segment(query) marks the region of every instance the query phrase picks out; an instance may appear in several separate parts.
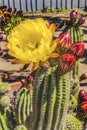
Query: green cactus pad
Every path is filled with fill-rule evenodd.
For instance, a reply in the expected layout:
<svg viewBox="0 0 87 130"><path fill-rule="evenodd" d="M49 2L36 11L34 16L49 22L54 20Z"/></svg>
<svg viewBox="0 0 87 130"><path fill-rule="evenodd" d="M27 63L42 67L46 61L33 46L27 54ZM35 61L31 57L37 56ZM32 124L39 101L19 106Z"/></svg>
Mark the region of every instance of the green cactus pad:
<svg viewBox="0 0 87 130"><path fill-rule="evenodd" d="M80 121L75 117L73 115L69 115L68 118L67 122L67 126L65 130L82 130L82 125Z"/></svg>
<svg viewBox="0 0 87 130"><path fill-rule="evenodd" d="M11 88L9 84L7 83L2 83L1 81L0 86L0 94L3 94L11 90Z"/></svg>
<svg viewBox="0 0 87 130"><path fill-rule="evenodd" d="M10 100L8 96L2 96L0 99L0 105L3 107L5 107L9 105L10 104Z"/></svg>
<svg viewBox="0 0 87 130"><path fill-rule="evenodd" d="M18 125L20 126L15 126L17 127L13 130L27 130L27 128L23 125Z"/></svg>

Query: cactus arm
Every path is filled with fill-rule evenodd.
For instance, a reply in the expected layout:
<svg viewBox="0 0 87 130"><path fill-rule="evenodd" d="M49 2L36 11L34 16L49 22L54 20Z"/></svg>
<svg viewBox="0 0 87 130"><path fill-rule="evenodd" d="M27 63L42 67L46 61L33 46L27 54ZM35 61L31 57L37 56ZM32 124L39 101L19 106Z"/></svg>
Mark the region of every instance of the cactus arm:
<svg viewBox="0 0 87 130"><path fill-rule="evenodd" d="M37 125L37 123L38 119L37 119L39 115L38 111L40 111L40 104L41 96L43 89L43 84L44 76L46 75L42 74L40 78L41 79L36 79L39 81L35 81L39 83L37 84L39 85L35 86L37 88L33 88L35 89L33 90L37 92L34 92L34 97L35 95L34 100L35 99L33 103L34 111L34 118L33 125L33 129L36 129ZM36 93L37 94L35 94L35 93Z"/></svg>
<svg viewBox="0 0 87 130"><path fill-rule="evenodd" d="M43 128L43 130L47 130L51 129L52 118L54 105L54 101L55 97L54 99L55 93L55 74L54 71L53 73L51 69L51 74L49 76L49 81L48 94L46 95L48 95L47 99L47 103L46 110L44 123Z"/></svg>
<svg viewBox="0 0 87 130"><path fill-rule="evenodd" d="M74 41L73 30L73 26L70 27L70 28L71 40L71 45Z"/></svg>
<svg viewBox="0 0 87 130"><path fill-rule="evenodd" d="M17 98L19 99L16 106L16 115L17 121L20 125L22 122L21 118L22 119L21 115L22 117L21 112L22 106L24 95L25 90L24 87L22 91L21 89L21 93L19 92L20 93L19 96L21 96Z"/></svg>
<svg viewBox="0 0 87 130"><path fill-rule="evenodd" d="M41 103L39 117L38 128L36 129L41 130L42 130L44 118L46 109L47 99L47 93L48 85L49 81L48 83L49 79L49 76L46 74L44 81L43 91L42 94Z"/></svg>
<svg viewBox="0 0 87 130"><path fill-rule="evenodd" d="M68 103L69 99L69 95L70 97L69 93L70 89L69 90L69 86L70 88L69 83L67 79L68 79L68 74L64 75L62 77L62 99L60 112L59 117L57 128L59 130L60 130L64 129L65 121L67 110L69 105L69 101Z"/></svg>

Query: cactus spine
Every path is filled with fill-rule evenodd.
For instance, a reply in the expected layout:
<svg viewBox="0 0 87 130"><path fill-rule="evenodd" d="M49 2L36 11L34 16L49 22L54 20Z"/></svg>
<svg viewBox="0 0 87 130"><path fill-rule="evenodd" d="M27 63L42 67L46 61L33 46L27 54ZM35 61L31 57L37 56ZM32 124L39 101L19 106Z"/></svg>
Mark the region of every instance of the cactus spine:
<svg viewBox="0 0 87 130"><path fill-rule="evenodd" d="M50 67L47 71L48 72L44 72L44 74L38 73L39 77L38 81L36 81L37 86L34 87L34 90L35 92L37 88L37 90L36 94L33 95L35 96L34 99L36 99L33 103L33 107L34 111L33 116L32 130L62 130L64 127L65 120L65 116L67 112L68 108L68 104L70 104L66 101L69 100L69 88L70 88L68 80L68 74L62 75L61 75L55 70L58 68L54 67Z"/></svg>

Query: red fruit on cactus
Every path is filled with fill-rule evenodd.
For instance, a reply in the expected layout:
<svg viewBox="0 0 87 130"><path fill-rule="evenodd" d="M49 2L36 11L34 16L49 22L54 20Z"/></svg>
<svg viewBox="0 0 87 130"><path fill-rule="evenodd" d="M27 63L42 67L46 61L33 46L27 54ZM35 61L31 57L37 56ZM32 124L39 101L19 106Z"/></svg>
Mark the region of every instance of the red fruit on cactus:
<svg viewBox="0 0 87 130"><path fill-rule="evenodd" d="M81 108L82 110L86 112L87 112L87 101L83 102L82 101Z"/></svg>
<svg viewBox="0 0 87 130"><path fill-rule="evenodd" d="M80 17L78 23L79 25L80 23L80 25L85 23L85 17Z"/></svg>
<svg viewBox="0 0 87 130"><path fill-rule="evenodd" d="M87 79L87 73L83 73L80 77L80 81Z"/></svg>
<svg viewBox="0 0 87 130"><path fill-rule="evenodd" d="M70 54L65 54L61 56L59 60L59 70L64 73L67 72L68 72L74 68L76 61L76 60L74 56L75 55Z"/></svg>
<svg viewBox="0 0 87 130"><path fill-rule="evenodd" d="M77 59L83 56L84 52L84 43L81 41L77 42L76 42L71 45L70 50L71 52L76 58Z"/></svg>
<svg viewBox="0 0 87 130"><path fill-rule="evenodd" d="M84 90L80 90L79 92L79 96L82 102L83 101L87 101L87 92Z"/></svg>
<svg viewBox="0 0 87 130"><path fill-rule="evenodd" d="M3 35L1 33L0 35L0 41L4 40L3 39Z"/></svg>

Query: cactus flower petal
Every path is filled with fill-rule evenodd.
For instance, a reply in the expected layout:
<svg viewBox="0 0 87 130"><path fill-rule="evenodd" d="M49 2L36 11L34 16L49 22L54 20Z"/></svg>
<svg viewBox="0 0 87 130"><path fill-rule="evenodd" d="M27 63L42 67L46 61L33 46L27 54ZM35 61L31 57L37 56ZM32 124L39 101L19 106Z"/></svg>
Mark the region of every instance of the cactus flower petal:
<svg viewBox="0 0 87 130"><path fill-rule="evenodd" d="M81 106L82 110L87 112L87 101L83 102Z"/></svg>
<svg viewBox="0 0 87 130"><path fill-rule="evenodd" d="M8 38L8 43L6 47L8 48L8 51L9 55L10 55L16 58L18 60L13 61L13 63L19 63L28 64L32 62L36 64L37 63L38 63L42 61L46 61L51 53L55 50L56 46L56 41L53 45L52 42L52 34L55 30L55 26L54 24L50 25L49 29L46 25L45 21L43 19L39 18L38 18L34 20L30 20L30 19L22 21L21 23L12 30L11 34L9 34L7 40Z"/></svg>

